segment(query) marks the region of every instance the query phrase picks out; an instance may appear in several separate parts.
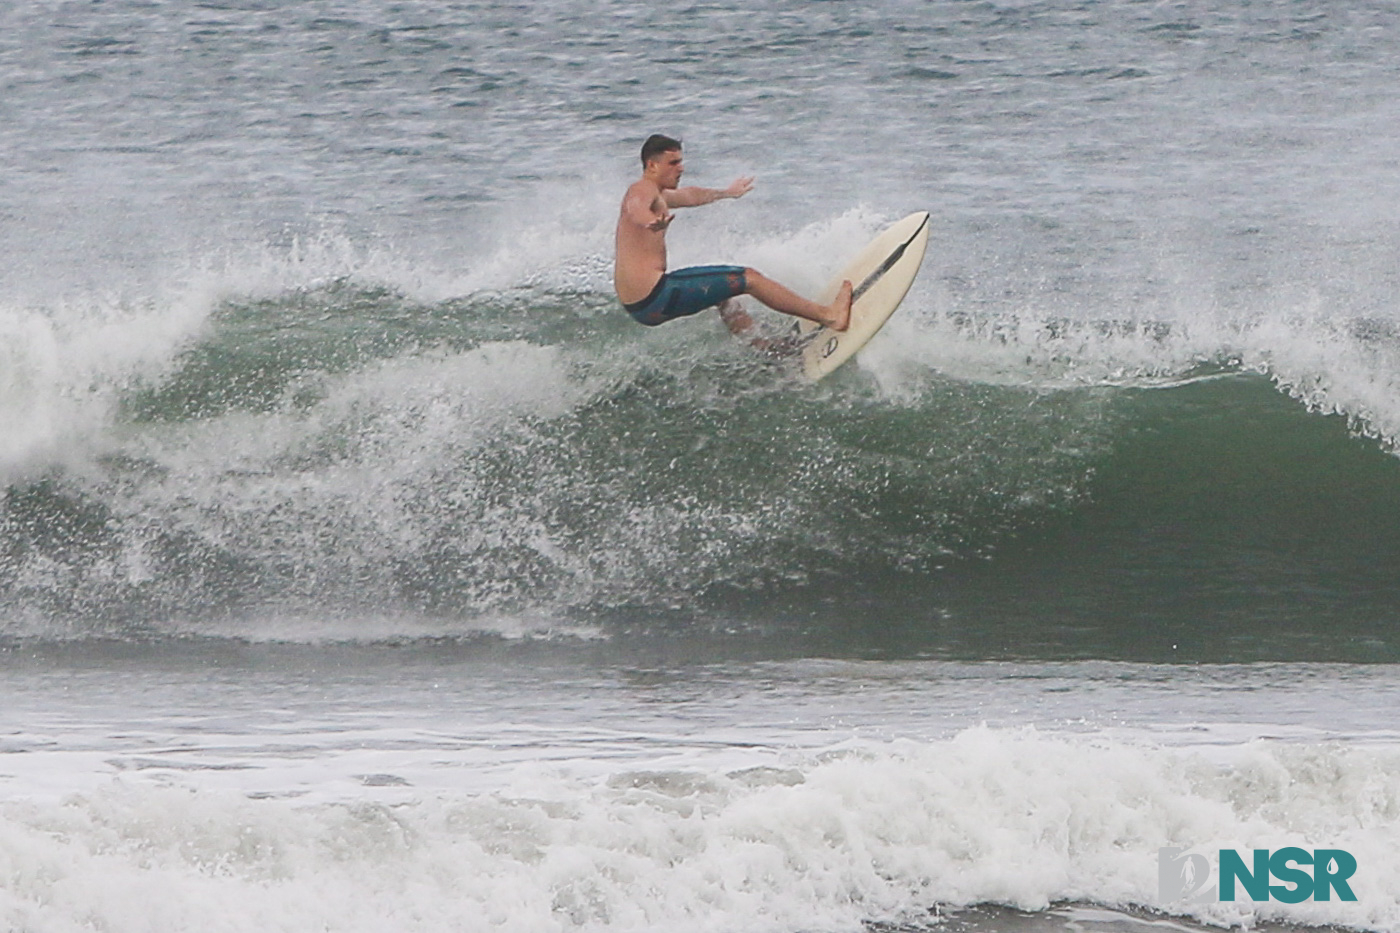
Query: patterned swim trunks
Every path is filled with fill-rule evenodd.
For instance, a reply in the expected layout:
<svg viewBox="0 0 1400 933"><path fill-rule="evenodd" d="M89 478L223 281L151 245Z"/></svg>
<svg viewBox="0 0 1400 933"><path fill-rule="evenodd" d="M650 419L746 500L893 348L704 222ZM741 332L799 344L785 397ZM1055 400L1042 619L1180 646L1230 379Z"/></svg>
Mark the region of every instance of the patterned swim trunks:
<svg viewBox="0 0 1400 933"><path fill-rule="evenodd" d="M623 305L630 315L641 324L655 326L680 317L688 316L744 293L746 286L745 268L738 266L712 265L689 267L663 274L650 294L642 301Z"/></svg>

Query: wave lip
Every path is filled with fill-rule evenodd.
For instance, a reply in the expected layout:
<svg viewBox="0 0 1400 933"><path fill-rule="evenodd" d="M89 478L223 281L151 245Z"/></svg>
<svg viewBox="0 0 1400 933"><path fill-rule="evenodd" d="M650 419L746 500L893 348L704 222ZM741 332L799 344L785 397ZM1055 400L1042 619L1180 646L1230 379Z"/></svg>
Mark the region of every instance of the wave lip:
<svg viewBox="0 0 1400 933"><path fill-rule="evenodd" d="M1400 386L1395 375L1400 364L1400 332L1387 320L1372 318L1327 318L1316 315L1259 315L1233 321L1202 314L1162 319L1083 319L1027 312L985 316L959 312L939 313L926 308L920 314L896 316L888 326L894 339L876 341L861 355L861 362L891 393L898 394L901 381L915 380L931 372L968 382L1025 386L1048 390L1094 387L1167 387L1240 373L1261 374L1316 413L1346 416L1355 431L1394 447L1400 432Z"/></svg>
<svg viewBox="0 0 1400 933"><path fill-rule="evenodd" d="M0 308L0 483L7 485L59 465L77 465L93 453L110 448L110 434L123 393L143 379L156 378L166 370L174 353L198 332L210 304L200 295L186 295L162 301L137 304L118 298L40 308L12 306Z"/></svg>

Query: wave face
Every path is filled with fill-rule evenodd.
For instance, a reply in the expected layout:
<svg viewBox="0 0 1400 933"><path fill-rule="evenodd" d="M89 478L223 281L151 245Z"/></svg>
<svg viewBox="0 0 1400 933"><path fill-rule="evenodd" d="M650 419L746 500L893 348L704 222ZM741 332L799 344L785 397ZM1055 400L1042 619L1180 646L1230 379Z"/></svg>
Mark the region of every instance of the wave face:
<svg viewBox="0 0 1400 933"><path fill-rule="evenodd" d="M1382 625L1397 596L1389 559L1400 554L1400 465L1390 451L1400 411L1384 407L1400 339L1376 322L1194 328L1190 322L1099 322L1022 315L997 319L908 308L848 373L814 388L706 327L636 330L604 295L567 286L568 267L534 284L438 299L341 276L256 295L226 291L189 325L173 310L124 311L97 338L18 329L11 351L32 377L16 385L11 412L44 410L43 421L14 419L0 566L6 634L12 637L140 637L175 633L250 636L238 620L259 617L257 636L299 640L299 618L341 618L336 636L350 639L597 626L646 634L699 623L859 652L1184 658L1371 655L1391 650ZM872 220L854 217L807 232L819 242L861 236Z"/></svg>

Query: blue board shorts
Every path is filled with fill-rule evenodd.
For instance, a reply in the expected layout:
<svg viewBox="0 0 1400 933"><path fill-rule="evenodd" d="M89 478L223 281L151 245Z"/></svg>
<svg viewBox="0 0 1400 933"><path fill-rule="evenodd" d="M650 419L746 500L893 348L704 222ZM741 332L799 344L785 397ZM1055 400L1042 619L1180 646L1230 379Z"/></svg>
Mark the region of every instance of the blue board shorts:
<svg viewBox="0 0 1400 933"><path fill-rule="evenodd" d="M677 318L692 315L745 292L747 283L744 266L709 265L683 268L663 274L649 295L641 301L623 305L629 314L641 324L655 326Z"/></svg>

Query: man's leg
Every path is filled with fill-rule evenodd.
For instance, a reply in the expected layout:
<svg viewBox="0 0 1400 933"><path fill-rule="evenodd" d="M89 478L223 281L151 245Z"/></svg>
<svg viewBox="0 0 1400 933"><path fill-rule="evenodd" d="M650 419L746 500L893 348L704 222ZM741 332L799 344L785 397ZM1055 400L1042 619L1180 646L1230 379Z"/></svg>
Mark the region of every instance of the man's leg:
<svg viewBox="0 0 1400 933"><path fill-rule="evenodd" d="M733 299L727 299L716 306L720 317L733 336L742 337L748 335L753 329L755 323L752 317Z"/></svg>
<svg viewBox="0 0 1400 933"><path fill-rule="evenodd" d="M783 359L799 355L806 342L794 336L774 338L766 337L758 334L755 322L751 316L739 306L738 300L729 299L716 306L720 317L731 333L736 337L748 340L750 346L774 359Z"/></svg>
<svg viewBox="0 0 1400 933"><path fill-rule="evenodd" d="M782 285L764 276L752 268L747 268L745 272L746 286L745 291L769 307L782 313L804 318L842 332L849 326L852 286L849 281L844 282L832 304L827 306L821 305L804 298Z"/></svg>

